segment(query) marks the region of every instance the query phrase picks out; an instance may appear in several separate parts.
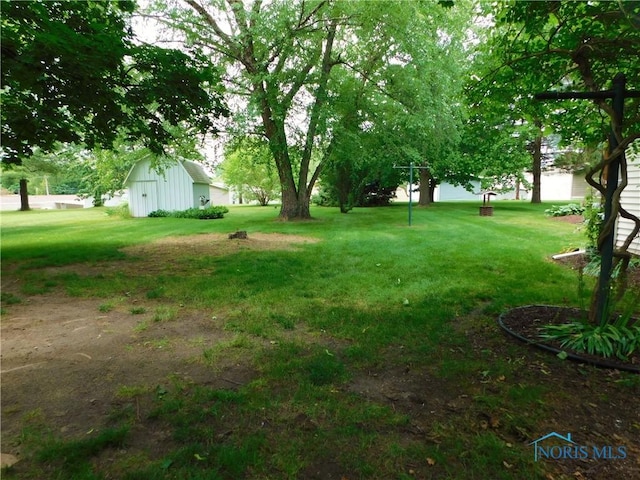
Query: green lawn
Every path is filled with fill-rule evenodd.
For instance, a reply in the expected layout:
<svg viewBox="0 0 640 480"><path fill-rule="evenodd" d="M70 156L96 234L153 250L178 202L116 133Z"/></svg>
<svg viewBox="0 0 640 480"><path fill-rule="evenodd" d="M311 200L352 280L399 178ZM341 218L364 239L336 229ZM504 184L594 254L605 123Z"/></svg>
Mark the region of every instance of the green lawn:
<svg viewBox="0 0 640 480"><path fill-rule="evenodd" d="M479 217L477 203L447 203L413 211L413 226L407 226L407 205L355 210L345 215L328 208L312 208L313 221L288 223L277 221L274 207L232 207L224 219L209 221L162 218L126 219L106 215L104 209L2 213L2 268L28 279L21 295L28 297L55 285L71 296L104 298L99 310L107 312L123 290L145 301L149 310L162 301L161 318L172 318L178 305L213 312L224 318L226 330L236 335L230 343L203 352L204 361L215 359L221 350L237 355L259 372L255 380L236 389L222 390L158 379L162 392L144 388L129 394L143 396L156 405L145 420L129 417L91 440L53 440L45 442L31 439L34 479L44 472L52 478L202 479L271 478L315 478L309 472L312 465L328 465L345 478L449 478L454 479L545 478L543 466L534 463L526 442L508 441L510 433L470 425L470 411L500 412L505 431L534 430L532 412L544 416L553 387L520 376L518 345L495 346L507 353L498 356L488 347L474 348L473 334L486 339L489 345L507 344L494 325L499 312L527 304L585 305L592 281L582 290L575 272L551 262L550 255L585 245L579 226L550 219L542 213L548 206L505 201L495 203L494 217ZM123 264L142 260L124 254L119 248L149 242L167 236L233 232L295 234L319 240L285 250L241 251L230 255L190 258L189 270L159 276L118 274L118 269L99 275L44 274L43 267L108 262ZM389 375L405 368L421 374L436 396L457 391L473 401L469 411L436 418L424 434L412 436L412 411L395 410L389 403L362 399L349 385L372 372ZM160 459L141 455L138 462L112 465L110 473L94 470L91 459L100 451L126 442L128 429L150 420L162 420L172 428L175 448ZM521 377L521 382L500 385L495 379ZM282 426L268 431L257 427L262 421ZM217 441L215 432L234 431L230 438ZM493 390L483 383L483 378L494 378ZM276 342L279 348L262 348L266 341Z"/></svg>

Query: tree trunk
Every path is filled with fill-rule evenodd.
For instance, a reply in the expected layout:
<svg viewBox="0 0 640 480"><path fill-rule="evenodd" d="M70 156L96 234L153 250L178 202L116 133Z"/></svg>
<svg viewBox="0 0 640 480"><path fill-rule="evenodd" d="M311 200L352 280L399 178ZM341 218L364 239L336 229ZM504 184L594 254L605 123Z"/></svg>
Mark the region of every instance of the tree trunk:
<svg viewBox="0 0 640 480"><path fill-rule="evenodd" d="M295 191L295 189L290 189L284 190L283 188L282 195L282 202L279 217L283 220L302 220L311 218L310 211L310 196L305 191L303 195Z"/></svg>
<svg viewBox="0 0 640 480"><path fill-rule="evenodd" d="M28 211L30 210L28 194L27 185L27 179L20 179L19 186L20 199L21 203L20 211Z"/></svg>
<svg viewBox="0 0 640 480"><path fill-rule="evenodd" d="M435 183L431 174L429 170L420 168L419 171L419 192L420 192L418 205L427 207L431 205L433 201L434 195ZM408 188L412 188L411 184Z"/></svg>
<svg viewBox="0 0 640 480"><path fill-rule="evenodd" d="M533 181L533 185L531 203L536 204L541 203L541 188L542 146L542 136L538 135L534 140L533 151L533 163L532 167Z"/></svg>
<svg viewBox="0 0 640 480"><path fill-rule="evenodd" d="M338 200L341 213L347 213L351 210L353 183L351 180L352 176L352 172L349 167L350 163L346 162L336 167L336 179Z"/></svg>

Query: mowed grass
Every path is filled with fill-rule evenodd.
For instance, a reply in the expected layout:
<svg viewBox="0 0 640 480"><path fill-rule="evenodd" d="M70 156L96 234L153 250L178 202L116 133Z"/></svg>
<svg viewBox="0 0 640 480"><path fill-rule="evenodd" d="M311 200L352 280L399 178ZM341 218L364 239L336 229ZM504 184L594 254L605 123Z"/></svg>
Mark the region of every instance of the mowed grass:
<svg viewBox="0 0 640 480"><path fill-rule="evenodd" d="M17 270L29 281L24 296L61 287L66 294L111 299L125 291L149 302L161 300L163 310L155 309L154 321L178 321L157 312L173 312L177 305L203 310L220 319L236 338L220 347L242 357L258 371L257 379L234 390L220 390L162 379L154 392L142 387L133 390L156 405L146 420L162 420L172 429L172 451L158 459L143 451L110 464L108 473L99 470L92 461L99 449L126 442L127 432L142 420L119 411L120 425L88 444L25 434L25 441L34 452L32 478L87 478L160 479L312 478L319 471L348 478L414 478L418 471L436 478L545 478L541 466L533 463L528 446L509 443L490 429L473 429L465 417L438 418L422 436L406 437L412 429L412 416L356 394L347 386L355 377L410 366L438 382L444 390L466 392L473 379L497 379L517 371L517 363L494 363L490 353L474 356L464 329L481 330L495 326L496 315L508 308L537 303L578 306L587 303L591 283L581 289L576 274L550 261L550 255L585 245L578 226L551 220L542 213L549 206L496 201L494 217L479 217L477 203L437 204L428 209L413 209L413 226L407 226L407 205L355 210L346 215L327 208L312 208L313 221L280 223L273 207L232 207L224 219L209 221L164 218L126 219L106 216L103 209L2 214L2 268ZM243 251L228 255L193 258L191 270L163 276L123 275L117 272L61 274L47 273L41 268L74 264L98 265L102 262L136 262L119 249L168 236L237 232L303 235L319 241L280 251ZM485 411L508 411L503 420L522 430L532 428L532 413L544 414L546 386L521 384L499 386L491 392L473 390L473 403ZM53 460L52 452L73 452L73 461ZM202 362L214 362L220 351L204 350ZM278 348L261 348L269 341Z"/></svg>

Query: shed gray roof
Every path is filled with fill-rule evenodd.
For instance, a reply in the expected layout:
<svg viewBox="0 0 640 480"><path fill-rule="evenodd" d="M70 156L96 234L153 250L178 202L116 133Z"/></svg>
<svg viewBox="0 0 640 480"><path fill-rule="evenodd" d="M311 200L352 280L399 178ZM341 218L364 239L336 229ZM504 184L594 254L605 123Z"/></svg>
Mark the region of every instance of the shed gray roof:
<svg viewBox="0 0 640 480"><path fill-rule="evenodd" d="M183 160L182 163L183 166L189 175L192 179L194 183L203 183L208 185L210 183L210 179L202 167L202 166L192 161L187 160Z"/></svg>

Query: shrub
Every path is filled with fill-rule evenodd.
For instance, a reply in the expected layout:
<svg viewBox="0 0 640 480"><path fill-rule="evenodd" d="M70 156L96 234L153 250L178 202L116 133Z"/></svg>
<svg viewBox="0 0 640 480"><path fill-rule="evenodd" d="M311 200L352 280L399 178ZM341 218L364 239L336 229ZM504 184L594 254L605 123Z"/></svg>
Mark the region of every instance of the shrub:
<svg viewBox="0 0 640 480"><path fill-rule="evenodd" d="M175 212L171 215L177 218L204 219L212 219L223 218L225 213L228 213L228 208L221 206L213 206L202 209L196 208L191 208L184 211Z"/></svg>
<svg viewBox="0 0 640 480"><path fill-rule="evenodd" d="M200 219L214 219L223 218L225 214L229 211L227 207L221 206L212 206L203 209L197 208L192 208L182 211L175 211L171 212L164 210L157 210L149 213L148 217L170 217L177 218Z"/></svg>
<svg viewBox="0 0 640 480"><path fill-rule="evenodd" d="M167 217L171 216L171 212L170 212L166 210L159 209L151 212L148 215L148 217L156 218L160 218Z"/></svg>
<svg viewBox="0 0 640 480"><path fill-rule="evenodd" d="M586 209L582 205L576 204L569 204L567 205L562 205L560 206L554 205L550 208L545 210L546 215L555 217L573 215L582 215Z"/></svg>

